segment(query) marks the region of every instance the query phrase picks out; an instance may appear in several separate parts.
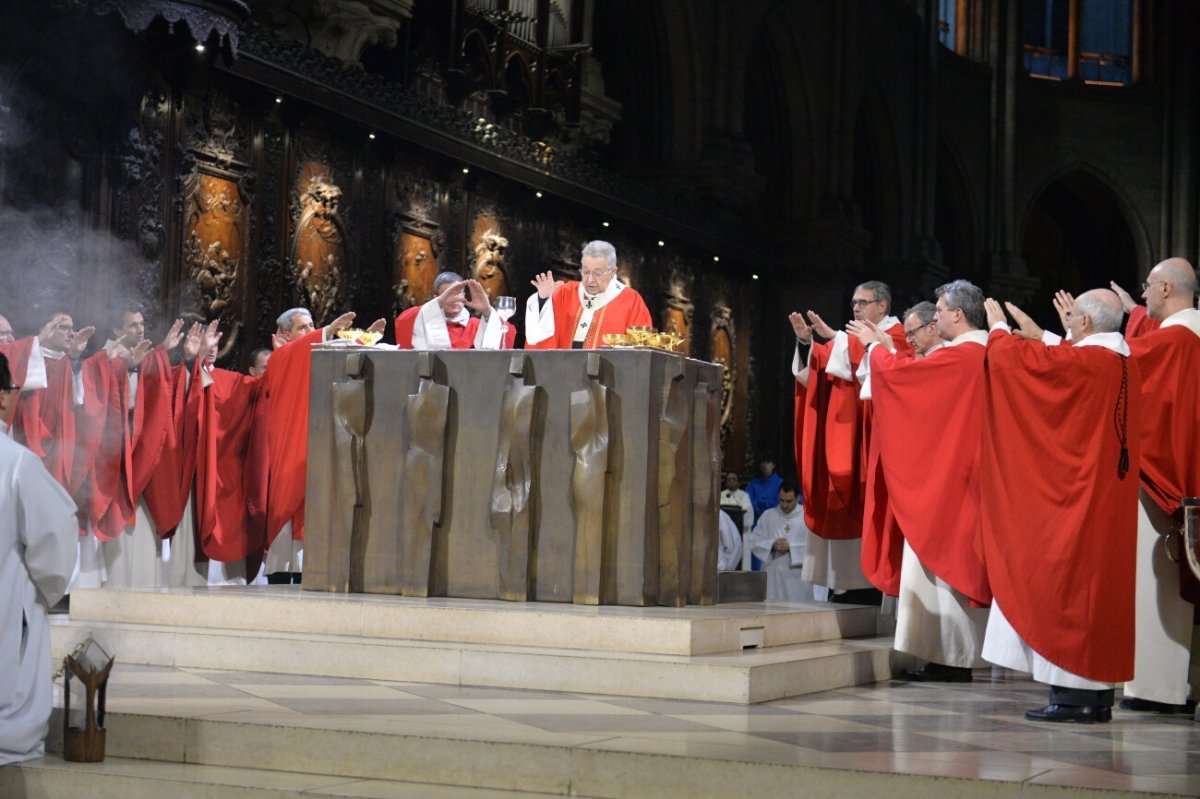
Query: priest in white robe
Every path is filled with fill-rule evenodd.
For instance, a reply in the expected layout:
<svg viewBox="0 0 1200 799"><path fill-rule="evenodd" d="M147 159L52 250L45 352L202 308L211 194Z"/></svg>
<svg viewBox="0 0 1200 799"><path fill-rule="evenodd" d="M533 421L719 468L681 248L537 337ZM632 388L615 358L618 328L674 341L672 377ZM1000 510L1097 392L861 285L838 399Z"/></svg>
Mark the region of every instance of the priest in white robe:
<svg viewBox="0 0 1200 799"><path fill-rule="evenodd" d="M52 705L52 692L48 611L65 593L77 558L76 506L68 494L51 476L37 456L11 439L7 430L19 388L13 383L6 358L0 353L0 766L42 756Z"/></svg>
<svg viewBox="0 0 1200 799"><path fill-rule="evenodd" d="M805 523L803 506L798 503L798 488L793 484L786 482L779 488L779 504L761 515L746 543L763 564L768 576L766 599L801 602L814 600L813 585L802 579L806 546L810 531Z"/></svg>
<svg viewBox="0 0 1200 799"><path fill-rule="evenodd" d="M733 520L725 511L719 509L719 538L718 569L722 571L737 570L741 564L742 549L743 549L741 534Z"/></svg>

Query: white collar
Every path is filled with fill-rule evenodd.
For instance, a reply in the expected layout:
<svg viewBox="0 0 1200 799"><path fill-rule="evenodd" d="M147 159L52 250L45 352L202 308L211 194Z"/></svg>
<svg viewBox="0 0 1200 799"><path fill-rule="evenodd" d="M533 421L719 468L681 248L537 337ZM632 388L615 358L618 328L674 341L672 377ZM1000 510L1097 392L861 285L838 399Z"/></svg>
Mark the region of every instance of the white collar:
<svg viewBox="0 0 1200 799"><path fill-rule="evenodd" d="M974 343L986 346L988 336L988 332L983 330L972 330L961 334L951 341L947 342L947 346L957 346L967 343Z"/></svg>
<svg viewBox="0 0 1200 799"><path fill-rule="evenodd" d="M459 313L452 317L446 316L447 323L452 323L462 326L466 325L470 318L470 313L464 305L460 310Z"/></svg>
<svg viewBox="0 0 1200 799"><path fill-rule="evenodd" d="M588 300L590 299L592 308L598 308L606 304L610 301L626 286L615 275L602 292L596 295L589 295L585 290L582 281L578 285L578 294L581 305L588 309Z"/></svg>
<svg viewBox="0 0 1200 799"><path fill-rule="evenodd" d="M1077 347L1096 346L1107 349L1125 357L1130 356L1130 350L1124 337L1118 332L1094 333L1073 345Z"/></svg>

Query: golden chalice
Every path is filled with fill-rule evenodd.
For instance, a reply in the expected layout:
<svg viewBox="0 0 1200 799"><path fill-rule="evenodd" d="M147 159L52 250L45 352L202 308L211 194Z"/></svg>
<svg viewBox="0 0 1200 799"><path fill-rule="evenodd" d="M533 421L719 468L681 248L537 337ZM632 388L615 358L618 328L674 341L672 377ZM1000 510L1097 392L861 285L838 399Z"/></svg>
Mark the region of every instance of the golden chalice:
<svg viewBox="0 0 1200 799"><path fill-rule="evenodd" d="M605 346L610 347L617 347L628 346L630 337L625 334L615 333L607 333L602 335L602 340Z"/></svg>
<svg viewBox="0 0 1200 799"><path fill-rule="evenodd" d="M673 352L679 352L682 344L686 339L686 336L676 331L668 331L667 333L663 334L668 338L667 349Z"/></svg>
<svg viewBox="0 0 1200 799"><path fill-rule="evenodd" d="M650 338L655 334L655 330L651 327L645 326L631 326L627 328L627 335L634 346L645 346Z"/></svg>

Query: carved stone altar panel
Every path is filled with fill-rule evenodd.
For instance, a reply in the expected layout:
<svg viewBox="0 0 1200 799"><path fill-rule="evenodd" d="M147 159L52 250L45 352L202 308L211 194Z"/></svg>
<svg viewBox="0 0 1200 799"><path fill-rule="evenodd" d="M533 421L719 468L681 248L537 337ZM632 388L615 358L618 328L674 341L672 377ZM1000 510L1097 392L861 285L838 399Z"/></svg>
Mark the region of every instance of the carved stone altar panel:
<svg viewBox="0 0 1200 799"><path fill-rule="evenodd" d="M336 316L344 301L347 240L341 209L342 189L334 182L327 165L309 160L301 166L294 188L293 215L295 222L290 258L295 281L305 305L311 310L315 323L323 324Z"/></svg>
<svg viewBox="0 0 1200 799"><path fill-rule="evenodd" d="M440 533L445 487L446 436L452 389L435 381L437 368L436 356L424 351L418 355L422 360L420 371L421 379L417 393L408 396L407 417L408 450L405 456L405 497L402 536L405 564L405 570L402 586L404 596L429 597L436 565L436 536Z"/></svg>
<svg viewBox="0 0 1200 799"><path fill-rule="evenodd" d="M720 390L710 384L698 382L693 391L692 424L692 442L693 446L691 495L692 499L691 550L690 584L688 588L688 604L712 604L716 598L712 591L713 585L703 577L716 570L719 544L718 512L719 508L721 460L720 433Z"/></svg>
<svg viewBox="0 0 1200 799"><path fill-rule="evenodd" d="M691 476L691 451L690 398L681 362L669 367L664 377L664 397L658 433L659 582L658 604L678 607L686 604L690 580L691 519L692 507L687 499Z"/></svg>
<svg viewBox="0 0 1200 799"><path fill-rule="evenodd" d="M533 485L538 481L538 448L536 444L543 436L542 389L530 382L532 369L525 354L513 355L509 371L511 377L501 403L501 420L495 470L493 479L490 522L497 536L499 575L499 598L509 600L524 601L530 597L532 580L530 565L536 535Z"/></svg>
<svg viewBox="0 0 1200 799"><path fill-rule="evenodd" d="M372 350L363 352L374 401L390 403L386 409L377 406L367 430L366 555L363 590L400 593L409 563L428 574L427 594L471 598L517 598L524 584L528 600L572 602L579 590L605 603L640 606L707 600L713 595L717 573L693 574L697 550L717 543L688 528L698 499L691 495L713 450L698 454L684 441L707 429L708 419L698 419L697 385L717 386L721 379L716 366L649 351L503 353L469 351L436 353L437 371L421 363L428 353ZM335 473L328 452L333 422L330 392L314 392L310 420L308 495L311 537L329 534L316 521L333 516ZM347 352L335 347L316 347L313 358L313 385L329 385L346 379ZM435 387L449 391L443 428L440 401L427 422L412 404ZM439 483L446 495L440 501L428 476L438 472L426 456L435 450L441 434L443 458ZM582 511L596 534L583 536L594 545L578 548L577 517ZM660 507L660 462L669 464L668 509ZM669 559L660 559L663 517L671 524ZM607 425L607 454L599 446L597 420ZM414 530L429 540L427 557L412 539ZM578 557L591 564L575 584ZM688 574L663 569L659 560L679 564ZM664 416L668 421L667 447L658 439ZM718 478L714 462L707 486ZM425 469L426 478L414 477L414 468ZM596 412L602 393L604 413Z"/></svg>

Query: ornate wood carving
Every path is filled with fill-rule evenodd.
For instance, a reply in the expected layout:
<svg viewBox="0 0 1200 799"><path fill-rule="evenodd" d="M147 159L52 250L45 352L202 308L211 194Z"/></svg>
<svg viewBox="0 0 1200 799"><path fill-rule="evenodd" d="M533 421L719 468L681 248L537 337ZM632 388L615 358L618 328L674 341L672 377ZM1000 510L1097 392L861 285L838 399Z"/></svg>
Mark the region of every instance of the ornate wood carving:
<svg viewBox="0 0 1200 799"><path fill-rule="evenodd" d="M139 296L148 298L161 296L163 273L160 261L166 242L164 198L166 181L164 173L165 137L170 117L169 89L162 85L156 84L149 87L143 96L140 124L129 131L122 148L120 160L126 183L125 190L118 194L120 204L118 224L122 232L136 239L139 251L145 260L139 267L136 282Z"/></svg>
<svg viewBox="0 0 1200 799"><path fill-rule="evenodd" d="M530 597L530 560L535 534L533 522L535 518L533 486L537 483L537 441L541 439L544 416L541 396L543 392L536 384L528 382L532 376L527 355L513 355L509 370L511 377L502 399L501 422L497 456L493 482L490 522L498 537L499 592L500 599L524 601Z"/></svg>
<svg viewBox="0 0 1200 799"><path fill-rule="evenodd" d="M577 604L600 604L603 573L607 565L603 560L607 501L610 488L620 484L610 472L609 422L608 415L609 389L601 383L601 358L592 353L587 360L588 387L571 393L570 410L571 446L576 455L572 477L572 496L575 521L575 547L573 589L573 602Z"/></svg>
<svg viewBox="0 0 1200 799"><path fill-rule="evenodd" d="M472 276L482 284L490 299L494 302L497 297L508 295L511 283L505 256L510 241L502 234L503 223L498 213L490 207L477 213L475 217L471 241L474 258L472 270Z"/></svg>
<svg viewBox="0 0 1200 799"><path fill-rule="evenodd" d="M421 353L420 381L418 393L409 395L406 412L408 449L405 457L404 472L407 485L407 496L413 500L405 503L402 533L405 566L401 587L404 596L428 597L433 569L434 537L440 525L443 505L444 465L447 426L451 393L450 388L435 381L437 358L432 352Z"/></svg>
<svg viewBox="0 0 1200 799"><path fill-rule="evenodd" d="M733 410L738 371L735 355L735 328L732 309L723 303L719 303L713 306L710 330L711 361L719 364L723 367L721 388L720 409L721 446L723 451L727 449L732 428Z"/></svg>
<svg viewBox="0 0 1200 799"><path fill-rule="evenodd" d="M693 278L678 261L673 259L669 266L666 289L663 294L664 306L662 328L663 332L673 332L685 337L678 350L686 355L690 354L692 347L692 325L695 307L691 297Z"/></svg>
<svg viewBox="0 0 1200 799"><path fill-rule="evenodd" d="M320 324L333 318L344 302L344 272L346 261L347 237L341 217L342 189L334 183L325 166L317 162L307 162L301 168L296 187L296 224L290 259L296 283L313 315L314 321Z"/></svg>

